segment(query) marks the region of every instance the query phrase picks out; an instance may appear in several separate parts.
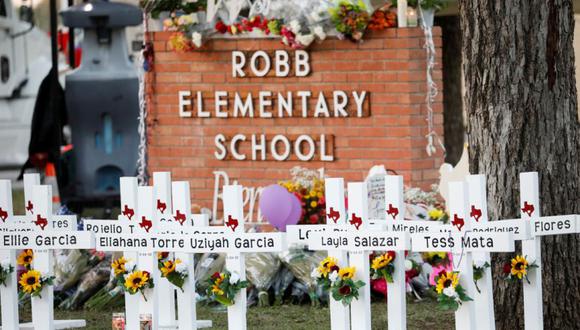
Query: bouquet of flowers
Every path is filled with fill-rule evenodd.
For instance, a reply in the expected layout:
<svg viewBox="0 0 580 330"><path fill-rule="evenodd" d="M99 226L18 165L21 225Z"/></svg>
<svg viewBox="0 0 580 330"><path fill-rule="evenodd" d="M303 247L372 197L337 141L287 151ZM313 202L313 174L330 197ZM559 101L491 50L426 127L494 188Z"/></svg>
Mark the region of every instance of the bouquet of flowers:
<svg viewBox="0 0 580 330"><path fill-rule="evenodd" d="M484 277L485 271L485 270L491 266L488 261L484 262L480 260L479 260L474 262L473 267L473 275L474 283L478 292L481 292L478 286L478 280L479 280Z"/></svg>
<svg viewBox="0 0 580 330"><path fill-rule="evenodd" d="M212 300L216 301L225 306L232 306L235 302L235 297L241 289L248 287L248 281L240 281L240 276L236 273L231 273L226 270L222 272L216 272L207 279L209 286L206 292L208 297Z"/></svg>
<svg viewBox="0 0 580 330"><path fill-rule="evenodd" d="M528 274L529 269L539 268L535 261L530 264L527 258L521 255L516 255L511 261L504 264L503 270L505 275L505 279L511 281L521 280L525 279L529 284Z"/></svg>
<svg viewBox="0 0 580 330"><path fill-rule="evenodd" d="M24 250L18 255L17 260L17 265L21 266L29 270L31 267L32 263L34 259L34 254L32 250L31 249L27 249L25 250Z"/></svg>
<svg viewBox="0 0 580 330"><path fill-rule="evenodd" d="M8 286L6 284L6 282L10 274L14 272L14 267L10 264L10 260L2 260L0 263L0 285Z"/></svg>
<svg viewBox="0 0 580 330"><path fill-rule="evenodd" d="M439 306L444 310L451 310L456 311L463 302L472 301L465 291L465 290L459 283L460 274L456 271L442 271L435 277L436 285L437 301L439 302Z"/></svg>
<svg viewBox="0 0 580 330"><path fill-rule="evenodd" d="M299 167L294 167L291 171L292 179L287 181L283 181L279 183L282 187L286 188L289 192L294 194L301 202L302 208L302 215L299 224L316 224L325 223L325 209L324 186L324 179L320 177L319 172Z"/></svg>
<svg viewBox="0 0 580 330"><path fill-rule="evenodd" d="M121 258L114 260L111 265L112 271L117 283L117 286L122 287L124 291L133 294L140 292L145 300L147 301L144 291L154 287L154 283L150 273L146 271L138 270L135 263L122 257Z"/></svg>
<svg viewBox="0 0 580 330"><path fill-rule="evenodd" d="M377 31L397 26L397 17L396 13L390 10L392 4L388 3L388 4L374 11L371 17L368 25L368 29Z"/></svg>
<svg viewBox="0 0 580 330"><path fill-rule="evenodd" d="M442 209L437 207L432 207L428 212L427 214L429 218L429 220L434 221L440 221L444 223L445 224L449 222L449 214Z"/></svg>
<svg viewBox="0 0 580 330"><path fill-rule="evenodd" d="M371 262L371 278L374 279L384 278L386 282L393 283L393 275L395 268L393 261L395 260L396 255L393 250L388 252L374 257Z"/></svg>
<svg viewBox="0 0 580 330"><path fill-rule="evenodd" d="M183 263L180 259L172 259L167 256L164 258L158 258L158 267L161 273L161 278L166 278L169 282L183 291L183 286L188 275L187 268L187 264Z"/></svg>
<svg viewBox="0 0 580 330"><path fill-rule="evenodd" d="M198 13L192 13L188 14L172 12L169 18L165 19L163 22L163 27L164 31L169 31L174 32L169 39L169 47L176 52L183 52L191 50L194 48L198 48L202 46L203 38L202 34L198 31L195 31L194 27L199 24Z"/></svg>
<svg viewBox="0 0 580 330"><path fill-rule="evenodd" d="M356 280L358 281L352 280L356 272L355 267L348 267L340 268L337 264L337 259L332 257L327 257L321 262L319 266L313 270L312 275L325 290L330 290L331 293L334 300L342 302L342 304L346 306L350 304L353 299L358 299L359 293L359 289L365 285L364 281Z"/></svg>
<svg viewBox="0 0 580 330"><path fill-rule="evenodd" d="M352 41L356 42L361 41L370 19L369 13L366 10L365 4L360 0L356 4L346 0L344 0L339 2L337 7L329 9L331 20L337 31Z"/></svg>
<svg viewBox="0 0 580 330"><path fill-rule="evenodd" d="M32 269L28 269L21 275L18 283L21 291L33 297L41 297L41 292L43 288L47 285L53 285L54 276L43 276L39 271Z"/></svg>
<svg viewBox="0 0 580 330"><path fill-rule="evenodd" d="M311 251L303 249L290 249L280 253L279 256L281 260L284 264L292 273L296 277L297 281L304 285L307 289L312 306L318 306L320 303L320 298L317 291L317 286L318 278L311 276L311 271L325 258L325 252L321 251Z"/></svg>

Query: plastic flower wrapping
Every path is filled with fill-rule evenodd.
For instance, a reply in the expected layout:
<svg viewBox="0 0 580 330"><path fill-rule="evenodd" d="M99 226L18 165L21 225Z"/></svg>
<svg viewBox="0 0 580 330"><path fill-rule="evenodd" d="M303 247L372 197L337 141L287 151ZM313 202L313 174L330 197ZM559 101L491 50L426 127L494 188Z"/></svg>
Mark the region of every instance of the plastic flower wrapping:
<svg viewBox="0 0 580 330"><path fill-rule="evenodd" d="M254 285L258 291L258 305L262 307L270 305L268 291L272 285L281 266L281 263L278 257L275 253L254 253L252 254L248 254L245 259L246 267L246 276L250 283Z"/></svg>

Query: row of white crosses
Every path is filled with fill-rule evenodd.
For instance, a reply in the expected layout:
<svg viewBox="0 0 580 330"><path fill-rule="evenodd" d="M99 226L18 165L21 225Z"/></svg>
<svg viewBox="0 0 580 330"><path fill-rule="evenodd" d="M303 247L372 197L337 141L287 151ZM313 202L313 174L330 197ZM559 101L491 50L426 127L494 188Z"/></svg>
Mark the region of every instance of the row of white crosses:
<svg viewBox="0 0 580 330"><path fill-rule="evenodd" d="M522 219L488 222L485 177L481 175L471 175L463 182L450 183L449 209L451 217L451 226L427 222L407 222L401 227L400 223L404 218L403 181L401 176L385 176L385 211L387 215L387 227L375 226L369 231L366 207L366 186L361 183L348 183L349 211L346 215L344 204L344 183L342 179L326 179L326 210L328 217L326 226L288 226L289 243L307 243L312 250L328 250L329 256L336 256L341 267L349 264L357 268L356 279L369 283L367 250L381 251L390 250L396 252L394 282L388 284L388 329L406 329L404 250L422 251L445 251L453 253L453 269L461 273L460 282L473 301L463 303L456 313L456 329L495 329L491 268L485 269L485 274L478 284L480 291L476 290L473 278L473 263L480 264L490 261L490 252L514 252L514 240L522 240L522 254L540 267L528 273L531 285L524 281L524 302L526 329L542 329L542 321L540 235L570 234L580 232L580 222L577 215L539 217L539 193L537 172L520 174ZM363 286L358 300L352 302L350 306L345 306L331 299L330 306L332 329L370 329L370 294ZM371 238L377 238L376 245L370 244Z"/></svg>
<svg viewBox="0 0 580 330"><path fill-rule="evenodd" d="M53 272L53 257L52 250L75 249L88 249L93 242L89 233L76 232L76 216L58 216L52 214L52 187L40 185L40 178L38 174L24 174L24 192L26 216L14 216L12 202L12 188L9 180L0 180L0 214L2 239L0 243L0 260L8 260L15 270L10 276L5 286L0 286L0 298L2 318L2 329L44 329L51 330L84 327L87 323L83 320L54 320L53 305L53 286L47 286L42 289L40 296L32 298L32 323L19 324L18 303L18 282L16 272L16 250L23 249L32 249L34 253L33 269L37 270L44 276L51 276Z"/></svg>

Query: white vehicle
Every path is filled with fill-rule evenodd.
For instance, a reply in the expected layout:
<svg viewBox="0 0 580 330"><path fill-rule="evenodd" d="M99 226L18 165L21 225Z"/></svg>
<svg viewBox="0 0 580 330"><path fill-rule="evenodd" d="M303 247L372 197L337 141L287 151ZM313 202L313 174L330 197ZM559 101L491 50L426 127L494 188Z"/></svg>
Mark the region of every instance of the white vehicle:
<svg viewBox="0 0 580 330"><path fill-rule="evenodd" d="M31 121L39 86L51 68L50 52L50 39L48 35L30 23L20 20L10 0L0 0L0 151L0 167L19 167L27 160Z"/></svg>

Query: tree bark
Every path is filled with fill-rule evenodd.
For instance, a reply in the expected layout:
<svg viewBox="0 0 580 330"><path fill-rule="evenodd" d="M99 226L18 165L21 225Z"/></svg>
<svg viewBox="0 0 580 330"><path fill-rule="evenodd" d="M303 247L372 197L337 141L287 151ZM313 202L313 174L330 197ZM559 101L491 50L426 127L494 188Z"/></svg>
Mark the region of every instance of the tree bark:
<svg viewBox="0 0 580 330"><path fill-rule="evenodd" d="M519 172L537 171L540 177L541 215L580 214L580 126L577 115L574 53L572 44L574 27L572 0L460 0L459 4L463 39L463 57L466 91L464 102L467 109L470 172L487 175L489 215L493 219L519 218ZM577 329L580 321L580 235L561 235L542 238L543 289L544 325L545 329ZM497 329L523 329L523 297L521 284L507 283L500 278L501 268L500 256L495 256L494 281Z"/></svg>

